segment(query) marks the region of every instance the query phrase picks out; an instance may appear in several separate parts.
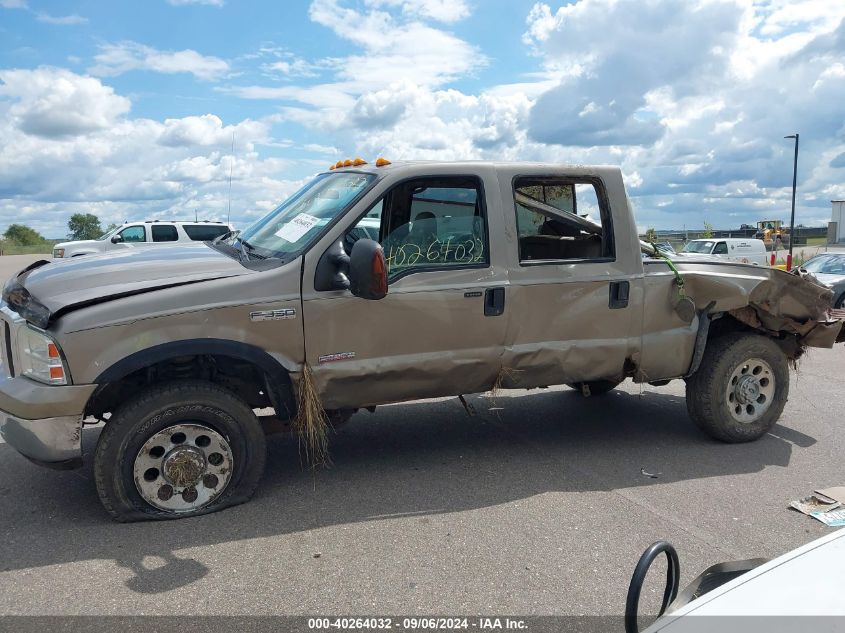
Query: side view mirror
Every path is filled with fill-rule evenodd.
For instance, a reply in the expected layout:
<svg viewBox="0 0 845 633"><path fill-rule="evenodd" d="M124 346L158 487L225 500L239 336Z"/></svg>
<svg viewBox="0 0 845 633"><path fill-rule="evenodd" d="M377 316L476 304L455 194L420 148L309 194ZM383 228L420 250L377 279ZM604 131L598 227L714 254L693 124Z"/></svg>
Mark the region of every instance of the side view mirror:
<svg viewBox="0 0 845 633"><path fill-rule="evenodd" d="M116 244L124 241L121 235L115 235L110 238L111 243Z"/></svg>
<svg viewBox="0 0 845 633"><path fill-rule="evenodd" d="M355 244L350 255L349 268L349 289L354 296L370 300L378 300L384 298L388 291L388 275L386 259L382 247L378 242L368 239L360 239Z"/></svg>

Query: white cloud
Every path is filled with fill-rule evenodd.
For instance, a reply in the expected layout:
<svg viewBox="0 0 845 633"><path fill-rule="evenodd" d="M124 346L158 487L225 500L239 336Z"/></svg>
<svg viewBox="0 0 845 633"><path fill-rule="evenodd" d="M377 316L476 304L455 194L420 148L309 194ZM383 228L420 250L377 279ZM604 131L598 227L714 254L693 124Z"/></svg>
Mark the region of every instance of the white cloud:
<svg viewBox="0 0 845 633"><path fill-rule="evenodd" d="M190 116L178 119L166 119L159 138L159 144L174 147L205 146L224 146L228 148L232 142L234 136L236 141L242 145L249 143L249 150L252 150L252 143L267 138L268 126L264 123L247 119L234 126L224 126L220 118L212 114L207 114L200 116Z"/></svg>
<svg viewBox="0 0 845 633"><path fill-rule="evenodd" d="M221 78L229 72L229 64L222 59L212 56L205 56L191 49L179 51L163 51L131 41L126 41L118 43L105 44L100 47L100 51L94 58L96 63L88 71L99 76L113 76L136 70L146 70L166 74L189 73L202 80L213 80Z"/></svg>
<svg viewBox="0 0 845 633"><path fill-rule="evenodd" d="M89 22L88 18L83 17L76 14L61 16L54 16L40 11L36 16L36 19L40 22L56 25L77 25L86 24Z"/></svg>
<svg viewBox="0 0 845 633"><path fill-rule="evenodd" d="M129 99L114 94L113 88L103 85L98 79L78 75L65 70L52 68L41 68L34 70L0 70L0 103L8 103L8 116L15 126L23 132L34 136L55 137L72 136L110 127L121 116L128 112L130 105Z"/></svg>
<svg viewBox="0 0 845 633"><path fill-rule="evenodd" d="M27 0L0 0L0 7L7 9L24 9L28 8Z"/></svg>
<svg viewBox="0 0 845 633"><path fill-rule="evenodd" d="M310 7L309 14L312 20L331 29L338 36L362 48L361 54L327 60L341 78L360 90L375 89L391 83L409 78L419 85L440 86L470 73L487 63L486 57L474 46L451 34L416 21L397 20L390 13L374 10L364 13L340 5L337 0L315 0Z"/></svg>
<svg viewBox="0 0 845 633"><path fill-rule="evenodd" d="M248 119L228 125L212 114L160 121L127 118L130 102L96 79L53 68L40 69L0 71L0 231L11 221L23 221L50 237L63 237L68 216L77 211L95 212L104 223L151 217L193 218L195 209L203 219L224 219L228 200L228 179L231 165L233 220L241 225L258 216L297 187L299 183L278 178L290 168L285 159L259 157L255 145L272 142L268 135L271 122ZM233 133L235 138L234 159L230 153Z"/></svg>
<svg viewBox="0 0 845 633"><path fill-rule="evenodd" d="M366 0L366 4L371 7L398 7L406 15L416 17L427 18L447 23L456 22L470 16L470 9L465 0Z"/></svg>
<svg viewBox="0 0 845 633"><path fill-rule="evenodd" d="M161 121L127 118L129 102L97 79L42 69L0 84L0 218L11 209L34 221L55 222L62 208L69 212L84 205L117 215L200 212L217 213L226 208L228 167L233 169L233 209L238 223L272 205L298 184L277 177L290 166L282 159L260 157L267 147L303 149L312 160L359 155L369 159L383 153L392 159L501 159L620 165L625 173L641 226L699 226L703 217L725 229L767 215L788 218L793 146L781 137L797 130L802 134L799 164L799 218L806 223L827 216L830 196L845 196L841 184L845 166L845 4L818 0L582 0L536 4L528 14L523 41L534 60L521 75L475 90L458 87L491 61L474 45L442 26L467 16L467 4L396 0L314 0L309 11L312 20L338 37L349 50L332 58L305 59L296 52L264 46L256 55L238 57L267 79L266 85L216 86L218 94L274 102L274 116L226 123L212 112ZM141 68L215 78L230 74L229 62L190 51L190 60L130 42L101 50L96 62L104 76ZM298 124L314 135L306 142L274 139L271 130L283 126L285 137ZM229 154L233 132L236 138L235 160ZM218 63L197 72L208 59Z"/></svg>

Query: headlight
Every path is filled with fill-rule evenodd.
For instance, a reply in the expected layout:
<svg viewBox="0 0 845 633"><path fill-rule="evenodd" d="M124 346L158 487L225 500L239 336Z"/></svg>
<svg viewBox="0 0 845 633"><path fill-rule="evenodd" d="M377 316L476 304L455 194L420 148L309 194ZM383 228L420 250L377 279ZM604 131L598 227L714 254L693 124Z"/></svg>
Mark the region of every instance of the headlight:
<svg viewBox="0 0 845 633"><path fill-rule="evenodd" d="M2 298L8 304L9 308L16 312L26 320L41 328L46 328L49 324L51 313L49 309L31 296L28 290L23 286L13 277L7 283L3 290Z"/></svg>
<svg viewBox="0 0 845 633"><path fill-rule="evenodd" d="M65 249L63 248L57 248L53 250L53 257L56 258L64 258L65 253Z"/></svg>
<svg viewBox="0 0 845 633"><path fill-rule="evenodd" d="M27 326L20 329L17 335L17 346L22 375L47 384L56 385L68 385L67 374L58 345L51 338L41 331Z"/></svg>

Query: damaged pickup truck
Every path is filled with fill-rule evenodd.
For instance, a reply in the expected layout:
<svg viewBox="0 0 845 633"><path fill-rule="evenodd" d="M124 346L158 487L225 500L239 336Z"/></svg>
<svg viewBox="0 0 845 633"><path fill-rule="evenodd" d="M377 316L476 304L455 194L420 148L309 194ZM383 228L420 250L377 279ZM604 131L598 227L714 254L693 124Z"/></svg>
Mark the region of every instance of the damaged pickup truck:
<svg viewBox="0 0 845 633"><path fill-rule="evenodd" d="M39 261L12 278L3 289L0 429L7 443L31 460L54 468L80 465L83 423L105 421L93 456L96 487L105 509L117 520L186 517L244 502L254 491L266 462L265 427L290 419L317 460L324 445L326 424L340 424L357 410L412 399L482 392L496 386L528 388L568 383L587 396L607 392L626 379L655 385L685 379L689 417L706 433L725 442L743 442L761 437L780 417L789 392L789 365L809 347L832 347L843 325L829 313L831 291L808 279L763 267L685 257L673 262L640 241L619 168L488 162L367 164L359 159L332 166L247 230L211 242L159 250L134 250L57 262ZM267 421L254 412L273 408Z"/></svg>

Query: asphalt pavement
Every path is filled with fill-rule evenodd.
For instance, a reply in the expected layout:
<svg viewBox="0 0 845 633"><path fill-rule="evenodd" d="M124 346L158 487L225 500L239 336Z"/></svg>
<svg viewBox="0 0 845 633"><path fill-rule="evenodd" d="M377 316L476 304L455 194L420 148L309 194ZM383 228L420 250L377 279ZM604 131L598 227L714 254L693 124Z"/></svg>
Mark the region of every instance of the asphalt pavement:
<svg viewBox="0 0 845 633"><path fill-rule="evenodd" d="M359 413L331 436L332 466L312 471L302 467L296 441L291 436L272 436L265 477L252 502L213 515L176 521L122 525L111 521L96 500L90 461L81 470L56 472L34 466L0 443L0 614L524 614L621 614L631 572L641 552L657 538L672 541L681 555L682 587L707 566L724 560L776 556L830 532L831 528L787 508L789 502L822 487L845 484L842 468L845 345L832 350L811 350L793 376L789 401L780 423L759 442L730 446L707 439L688 420L681 381L659 388L626 384L606 396L586 399L567 387L468 397L477 414L470 417L457 399L413 402ZM0 277L26 265L22 258L0 258ZM659 580L652 582L645 595L646 610L658 603ZM84 431L85 454L92 454L99 429Z"/></svg>

